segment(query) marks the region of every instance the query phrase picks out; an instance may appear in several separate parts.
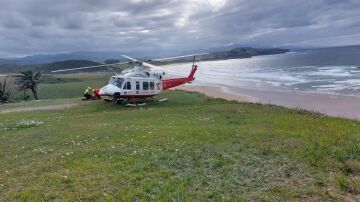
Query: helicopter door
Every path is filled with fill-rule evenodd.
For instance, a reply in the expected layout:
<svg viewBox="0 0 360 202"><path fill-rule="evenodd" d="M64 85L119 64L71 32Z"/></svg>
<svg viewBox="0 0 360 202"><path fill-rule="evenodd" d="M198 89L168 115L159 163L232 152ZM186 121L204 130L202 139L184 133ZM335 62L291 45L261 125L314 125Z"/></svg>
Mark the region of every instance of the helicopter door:
<svg viewBox="0 0 360 202"><path fill-rule="evenodd" d="M123 93L126 95L132 94L131 91L132 86L130 81L129 81L125 82L125 83L123 87Z"/></svg>
<svg viewBox="0 0 360 202"><path fill-rule="evenodd" d="M152 94L156 93L153 91L155 90L155 86L153 81L149 82L149 86L150 92Z"/></svg>

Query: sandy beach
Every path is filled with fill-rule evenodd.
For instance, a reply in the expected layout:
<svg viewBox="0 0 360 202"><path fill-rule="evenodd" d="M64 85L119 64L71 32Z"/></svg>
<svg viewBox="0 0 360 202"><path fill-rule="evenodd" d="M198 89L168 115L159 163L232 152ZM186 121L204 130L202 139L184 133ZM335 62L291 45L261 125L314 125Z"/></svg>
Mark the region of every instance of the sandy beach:
<svg viewBox="0 0 360 202"><path fill-rule="evenodd" d="M267 104L272 104L292 108L303 109L322 113L330 116L337 117L360 120L360 98L356 97L332 95L309 93L304 93L285 91L280 91L265 89L267 90L262 90L254 88L249 89L245 88L221 85L217 86L199 84L197 85L188 85L177 87L180 89L188 91L199 92L215 98L221 98L229 100L236 100L242 102L249 102Z"/></svg>

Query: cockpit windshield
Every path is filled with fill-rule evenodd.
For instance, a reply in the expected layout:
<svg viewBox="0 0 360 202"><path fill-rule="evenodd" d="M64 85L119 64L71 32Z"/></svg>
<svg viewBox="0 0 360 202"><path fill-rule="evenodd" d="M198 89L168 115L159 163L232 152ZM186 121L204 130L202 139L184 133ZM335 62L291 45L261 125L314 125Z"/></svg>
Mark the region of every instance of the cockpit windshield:
<svg viewBox="0 0 360 202"><path fill-rule="evenodd" d="M120 88L122 88L122 85L124 81L124 79L122 78L115 77L111 77L110 81L109 79L109 84L112 84Z"/></svg>

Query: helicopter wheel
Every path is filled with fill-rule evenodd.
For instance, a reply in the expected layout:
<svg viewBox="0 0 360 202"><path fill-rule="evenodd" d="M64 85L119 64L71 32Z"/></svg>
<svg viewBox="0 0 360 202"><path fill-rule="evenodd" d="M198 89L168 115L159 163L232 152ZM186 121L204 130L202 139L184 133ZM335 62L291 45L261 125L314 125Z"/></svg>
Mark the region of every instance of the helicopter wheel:
<svg viewBox="0 0 360 202"><path fill-rule="evenodd" d="M113 101L112 99L113 103L117 104L121 104L122 102L122 98L121 100L120 95L121 94L118 93L114 94Z"/></svg>
<svg viewBox="0 0 360 202"><path fill-rule="evenodd" d="M124 100L120 98L116 98L114 101L115 104L121 104L125 101Z"/></svg>

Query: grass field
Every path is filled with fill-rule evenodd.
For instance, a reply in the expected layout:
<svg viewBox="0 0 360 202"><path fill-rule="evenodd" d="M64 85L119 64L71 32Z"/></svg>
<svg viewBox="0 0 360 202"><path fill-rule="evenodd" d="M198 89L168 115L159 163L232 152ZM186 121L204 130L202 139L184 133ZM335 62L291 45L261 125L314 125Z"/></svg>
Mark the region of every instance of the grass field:
<svg viewBox="0 0 360 202"><path fill-rule="evenodd" d="M78 200L95 201L225 201L252 200L276 201L281 200L340 200L359 199L360 187L360 122L328 117L319 114L302 111L291 110L275 106L233 102L217 99L210 99L199 94L180 91L165 92L158 98L167 97L170 101L162 103L150 103L144 108L130 108L101 101L85 102L75 101L76 91L91 83L91 78L100 84L105 81L99 77L84 77L81 81L68 83L46 84L41 85L40 97L45 98L63 97L67 99L26 102L30 106L47 105L52 103L79 102L77 107L65 110L39 111L20 113L0 114L0 201ZM11 105L0 105L0 109L11 108ZM13 105L23 106L24 102ZM55 94L62 91L61 97Z"/></svg>
<svg viewBox="0 0 360 202"><path fill-rule="evenodd" d="M49 83L41 84L39 92L40 99L49 99L66 98L70 98L77 97L81 96L87 86L94 88L99 88L106 85L112 73L105 72L103 73L97 73L99 74L89 73L68 74L56 76L60 78L65 81L65 82L61 83L53 83L55 84ZM73 82L73 80L79 80ZM71 81L67 83L66 81Z"/></svg>
<svg viewBox="0 0 360 202"><path fill-rule="evenodd" d="M108 72L101 72L97 73L82 73L68 74L58 75L55 77L44 76L42 81L39 86L39 99L51 99L68 98L72 98L81 96L84 91L86 87L99 88L105 85L108 81L112 73ZM11 77L7 77L8 84L12 90L13 98L19 100L23 99L23 92L18 90L15 79ZM31 93L29 89L26 94L30 96L30 99L33 99L33 95ZM4 78L0 76L0 82L3 82Z"/></svg>

